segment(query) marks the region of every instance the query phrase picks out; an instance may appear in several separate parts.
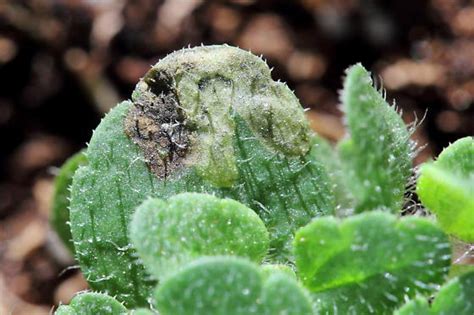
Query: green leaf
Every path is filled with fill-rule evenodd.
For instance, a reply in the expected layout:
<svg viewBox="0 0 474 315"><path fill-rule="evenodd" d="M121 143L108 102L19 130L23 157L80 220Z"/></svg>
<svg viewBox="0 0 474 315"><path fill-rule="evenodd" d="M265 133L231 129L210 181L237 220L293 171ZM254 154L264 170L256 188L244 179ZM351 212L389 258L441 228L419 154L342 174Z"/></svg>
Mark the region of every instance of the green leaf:
<svg viewBox="0 0 474 315"><path fill-rule="evenodd" d="M470 272L474 272L474 264L452 264L450 268L450 269L448 277L449 279L457 277L465 273Z"/></svg>
<svg viewBox="0 0 474 315"><path fill-rule="evenodd" d="M138 309L137 309L130 311L129 315L159 315L159 314L148 309L142 308Z"/></svg>
<svg viewBox="0 0 474 315"><path fill-rule="evenodd" d="M296 281L281 271L267 277L264 276L258 266L243 259L235 257L207 257L195 261L178 273L164 282L155 292L156 305L161 315L246 315L250 314L269 315L307 315L312 314L311 305L303 289L299 287Z"/></svg>
<svg viewBox="0 0 474 315"><path fill-rule="evenodd" d="M69 305L62 305L56 310L55 314L58 315L118 315L122 314L124 315L128 314L127 309L119 302L113 298L107 295L101 293L88 292L77 295L73 298Z"/></svg>
<svg viewBox="0 0 474 315"><path fill-rule="evenodd" d="M158 279L162 279L179 269L183 265L199 257L204 256L232 255L246 257L256 262L260 262L267 252L269 243L268 234L264 224L255 212L238 202L230 199L220 199L211 195L195 193L183 193L170 198L166 201L158 199L149 199L137 208L130 227L130 238L140 257L143 261L148 271Z"/></svg>
<svg viewBox="0 0 474 315"><path fill-rule="evenodd" d="M441 226L446 232L455 236L467 242L474 242L474 137L466 137L458 140L445 149L443 151L435 162L423 164L420 171L421 173L417 186L417 192L423 204L430 210L435 213L438 220Z"/></svg>
<svg viewBox="0 0 474 315"><path fill-rule="evenodd" d="M283 273L292 278L296 280L297 278L295 272L290 266L281 264L265 264L261 266L261 267L264 277L268 277L276 273Z"/></svg>
<svg viewBox="0 0 474 315"><path fill-rule="evenodd" d="M427 299L417 296L416 298L412 300L407 303L401 308L393 313L395 314L393 315L431 315L433 314L430 309L429 303L428 303Z"/></svg>
<svg viewBox="0 0 474 315"><path fill-rule="evenodd" d="M295 242L296 265L301 280L312 294L315 307L323 314L365 314L369 313L388 314L403 303L405 296L412 297L418 292L424 293L433 291L444 279L448 271L451 257L449 240L443 232L428 220L416 217L407 217L397 220L395 216L379 211L374 211L361 214L342 220L331 217L319 218L297 232Z"/></svg>
<svg viewBox="0 0 474 315"><path fill-rule="evenodd" d="M188 49L173 53L155 65L138 85L130 101L122 102L108 114L94 132L88 148L88 166L79 169L74 177L71 195L71 228L78 261L85 276L92 288L111 294L131 307L147 305L147 298L154 283L149 280L142 264L136 260L136 253L130 245L127 229L134 211L148 197L166 199L180 192L205 192L239 201L255 211L266 225L270 235L270 262L284 262L291 260L291 245L294 232L314 217L332 213L334 209L334 200L328 185L328 177L315 154L317 148L300 104L288 87L272 80L268 66L259 58L243 50L226 46L213 46Z"/></svg>
<svg viewBox="0 0 474 315"><path fill-rule="evenodd" d="M315 139L316 148L315 153L318 159L322 164L330 180L332 193L335 197L336 203L336 211L338 216L345 216L347 212L353 209L354 205L354 197L347 184L346 180L347 174L345 174L340 155L340 152L335 148L326 140L316 134Z"/></svg>
<svg viewBox="0 0 474 315"><path fill-rule="evenodd" d="M81 165L85 165L87 161L84 151L80 151L71 157L64 163L55 179L54 186L54 192L52 202L52 210L50 219L50 223L57 233L60 238L70 251L74 254L74 246L72 241L72 237L69 224L69 220L70 188L73 176L76 171Z"/></svg>
<svg viewBox="0 0 474 315"><path fill-rule="evenodd" d="M474 272L470 272L452 280L443 286L440 289L430 306L426 299L418 297L414 300L409 302L394 314L397 315L442 315L446 314L465 315L470 315L474 314Z"/></svg>
<svg viewBox="0 0 474 315"><path fill-rule="evenodd" d="M342 158L348 186L356 199L356 211L359 212L384 207L394 212L399 212L402 205L406 185L411 174L412 164L412 144L409 138L410 134L402 119L393 106L389 106L382 95L374 87L369 73L359 63L348 69L341 98L342 105L346 115L347 125L350 135L340 145L340 153Z"/></svg>

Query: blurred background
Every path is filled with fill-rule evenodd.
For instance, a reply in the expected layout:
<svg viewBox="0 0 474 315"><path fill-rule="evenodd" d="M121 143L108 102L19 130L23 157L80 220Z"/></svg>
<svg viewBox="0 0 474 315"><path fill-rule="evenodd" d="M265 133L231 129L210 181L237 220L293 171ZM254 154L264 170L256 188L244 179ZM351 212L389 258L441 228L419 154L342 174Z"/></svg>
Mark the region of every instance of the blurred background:
<svg viewBox="0 0 474 315"><path fill-rule="evenodd" d="M406 122L425 119L414 136L420 145L426 145L414 162L419 163L439 153L441 149L460 137L474 134L474 5L472 1L446 0L377 1L373 0L245 0L223 1L165 0L0 0L0 314L47 314L61 301L66 303L74 293L87 287L72 259L63 253L48 225L52 182L57 169L66 158L83 147L103 115L120 100L129 98L134 85L149 67L171 51L191 45L228 43L264 56L273 69L273 77L287 82L307 109L315 130L334 142L345 134L338 103L338 92L345 67L360 61L374 73L376 81L384 86L389 100L396 99Z"/></svg>

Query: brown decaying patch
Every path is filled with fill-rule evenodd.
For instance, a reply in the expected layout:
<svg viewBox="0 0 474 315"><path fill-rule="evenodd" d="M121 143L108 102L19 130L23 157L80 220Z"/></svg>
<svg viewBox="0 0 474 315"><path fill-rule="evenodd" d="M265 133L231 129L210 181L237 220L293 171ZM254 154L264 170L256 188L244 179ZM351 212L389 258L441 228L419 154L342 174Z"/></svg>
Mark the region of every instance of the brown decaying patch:
<svg viewBox="0 0 474 315"><path fill-rule="evenodd" d="M165 179L175 170L181 167L185 156L188 150L190 139L190 133L185 124L184 115L180 112L178 99L172 86L171 79L165 74L151 71L140 83L140 96L134 100L134 104L126 118L124 124L125 132L132 140L143 151L147 164L152 172L161 179Z"/></svg>

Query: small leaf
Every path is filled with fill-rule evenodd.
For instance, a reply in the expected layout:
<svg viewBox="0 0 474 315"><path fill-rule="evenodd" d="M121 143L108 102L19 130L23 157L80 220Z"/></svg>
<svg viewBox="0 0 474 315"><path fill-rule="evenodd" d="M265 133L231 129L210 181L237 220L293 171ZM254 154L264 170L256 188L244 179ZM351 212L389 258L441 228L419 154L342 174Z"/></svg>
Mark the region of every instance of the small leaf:
<svg viewBox="0 0 474 315"><path fill-rule="evenodd" d="M55 314L58 315L115 315L128 314L127 309L119 302L113 298L105 294L99 293L90 292L86 292L78 295L73 298L69 305L62 305L56 310Z"/></svg>
<svg viewBox="0 0 474 315"><path fill-rule="evenodd" d="M194 261L183 270L164 282L155 292L156 304L161 315L247 315L251 314L266 315L312 315L311 305L303 289L299 287L296 281L282 272L278 272L266 278L258 266L241 258L233 257L207 257Z"/></svg>
<svg viewBox="0 0 474 315"><path fill-rule="evenodd" d="M440 289L430 307L428 300L418 297L414 300L409 302L394 314L397 315L441 315L445 314L462 315L470 315L474 314L474 272L470 272L452 280L446 284Z"/></svg>
<svg viewBox="0 0 474 315"><path fill-rule="evenodd" d="M281 264L266 264L261 266L261 267L264 277L268 277L276 273L283 273L292 278L296 280L297 279L296 275L294 271L290 266Z"/></svg>
<svg viewBox="0 0 474 315"><path fill-rule="evenodd" d="M297 232L295 242L296 265L302 281L312 294L316 308L323 314L388 314L403 303L405 296L412 297L418 292L431 292L442 282L449 268L450 260L450 246L447 236L428 220L416 217L408 217L397 220L395 216L379 211L360 214L343 220L328 217L317 219Z"/></svg>
<svg viewBox="0 0 474 315"><path fill-rule="evenodd" d="M409 139L410 135L403 121L393 106L389 106L382 95L374 88L370 75L360 63L348 68L341 99L346 116L350 137L341 143L340 149L348 186L352 191L357 202L356 211L360 212L380 207L384 207L394 212L400 211L402 205L406 185L411 174L412 162L412 145Z"/></svg>
<svg viewBox="0 0 474 315"><path fill-rule="evenodd" d="M170 198L166 201L158 199L149 199L139 206L134 214L130 229L130 237L139 255L150 273L158 279L162 279L178 269L183 265L201 256L232 255L246 257L259 263L267 252L269 244L269 236L264 224L255 212L238 202L230 199L221 199L211 195L196 193L183 193Z"/></svg>
<svg viewBox="0 0 474 315"><path fill-rule="evenodd" d="M74 245L73 245L71 232L69 224L69 209L70 187L72 183L72 179L74 174L79 167L87 163L87 159L84 151L80 151L68 159L61 168L59 173L55 179L54 186L54 193L52 203L52 212L50 220L50 224L55 230L62 241L73 254L74 251Z"/></svg>
<svg viewBox="0 0 474 315"><path fill-rule="evenodd" d="M262 312L256 314L273 315L306 315L313 314L309 296L303 291L295 279L283 272L277 272L267 278L263 285L261 298L262 304Z"/></svg>
<svg viewBox="0 0 474 315"><path fill-rule="evenodd" d="M354 198L346 182L347 173L344 172L341 159L340 152L335 148L326 140L317 135L314 138L316 148L315 153L316 156L323 166L331 182L332 193L335 197L337 215L346 215L346 212L354 207Z"/></svg>
<svg viewBox="0 0 474 315"><path fill-rule="evenodd" d="M423 204L430 210L435 213L442 228L447 232L467 242L474 242L474 137L465 137L457 141L445 149L443 151L435 162L424 164L421 169L421 175L418 181L417 188L417 192Z"/></svg>

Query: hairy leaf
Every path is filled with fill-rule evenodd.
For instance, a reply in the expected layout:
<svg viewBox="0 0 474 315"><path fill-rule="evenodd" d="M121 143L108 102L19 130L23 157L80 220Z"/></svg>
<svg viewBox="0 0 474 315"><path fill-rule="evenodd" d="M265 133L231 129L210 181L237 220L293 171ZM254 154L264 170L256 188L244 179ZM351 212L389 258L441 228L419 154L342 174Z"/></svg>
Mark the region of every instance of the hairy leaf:
<svg viewBox="0 0 474 315"><path fill-rule="evenodd" d="M144 306L153 282L148 281L142 265L136 260L127 235L127 228L134 209L148 197L166 198L181 192L208 192L237 200L257 212L270 232L270 260L284 262L291 258L291 243L295 229L307 224L313 217L334 212L334 201L329 189L327 176L316 158L313 137L298 100L285 85L272 80L268 66L258 57L236 48L225 46L212 46L187 49L173 53L156 64L138 85L133 95L133 101L122 102L105 117L94 133L88 148L88 165L78 170L73 181L71 207L72 233L77 256L83 272L92 288L110 293L129 306Z"/></svg>
<svg viewBox="0 0 474 315"><path fill-rule="evenodd" d="M354 197L347 184L346 180L347 174L345 174L340 155L340 152L335 148L326 140L316 134L315 138L315 142L317 146L315 153L319 161L321 161L324 168L328 175L330 180L332 193L334 194L336 202L336 209L337 215L344 216L349 212L351 213L354 206Z"/></svg>
<svg viewBox="0 0 474 315"><path fill-rule="evenodd" d="M426 299L419 297L409 302L394 314L397 315L446 315L450 314L461 315L470 315L474 314L474 272L470 272L452 280L442 287L437 294L430 307L430 305Z"/></svg>
<svg viewBox="0 0 474 315"><path fill-rule="evenodd" d="M267 251L269 243L268 234L264 224L255 212L238 202L230 199L220 199L211 195L195 193L183 193L170 198L166 201L158 199L149 199L137 208L130 227L130 237L148 271L158 279L166 277L177 270L183 265L199 257L205 256L232 255L246 257L256 262L261 262Z"/></svg>
<svg viewBox="0 0 474 315"><path fill-rule="evenodd" d="M296 280L297 278L295 272L290 266L281 264L265 264L261 266L261 267L264 277L267 277L272 275L275 273L283 273L292 278Z"/></svg>
<svg viewBox="0 0 474 315"><path fill-rule="evenodd" d="M474 242L474 141L473 137L466 137L458 140L445 149L443 151L435 162L424 164L421 169L421 174L417 186L417 192L423 204L430 210L435 213L438 220L442 228L447 232L467 242Z"/></svg>
<svg viewBox="0 0 474 315"><path fill-rule="evenodd" d="M449 269L450 259L450 245L447 236L428 220L416 217L408 217L397 220L395 216L379 211L374 211L361 214L342 220L329 217L317 219L297 232L295 242L296 264L301 280L312 294L314 303L321 314L388 314L403 303L405 296L411 297L418 293L431 292L442 282Z"/></svg>
<svg viewBox="0 0 474 315"><path fill-rule="evenodd" d="M349 137L340 144L340 151L348 186L356 199L356 211L360 212L380 207L384 207L394 212L399 212L401 208L406 185L411 174L412 162L412 145L409 139L410 135L403 121L393 106L389 106L382 95L374 87L369 73L359 63L348 69L341 98L342 105L346 115Z"/></svg>
<svg viewBox="0 0 474 315"><path fill-rule="evenodd" d="M296 281L282 272L277 272L267 277L263 276L262 271L255 265L238 257L207 257L193 262L180 272L167 280L158 288L155 294L157 308L162 315L247 315L251 314L266 315L307 315L312 314L311 305L303 289L299 287Z"/></svg>
<svg viewBox="0 0 474 315"><path fill-rule="evenodd" d="M70 251L73 253L74 249L69 223L70 185L71 187L73 175L81 165L85 165L87 161L84 151L80 151L68 159L61 168L59 173L55 179L54 186L54 193L52 203L52 210L50 219L50 223L57 233L60 238Z"/></svg>
<svg viewBox="0 0 474 315"><path fill-rule="evenodd" d="M119 315L123 314L124 315L128 314L127 309L119 302L113 298L107 295L101 293L88 292L77 295L73 298L69 305L62 305L56 310L55 314L58 315Z"/></svg>

